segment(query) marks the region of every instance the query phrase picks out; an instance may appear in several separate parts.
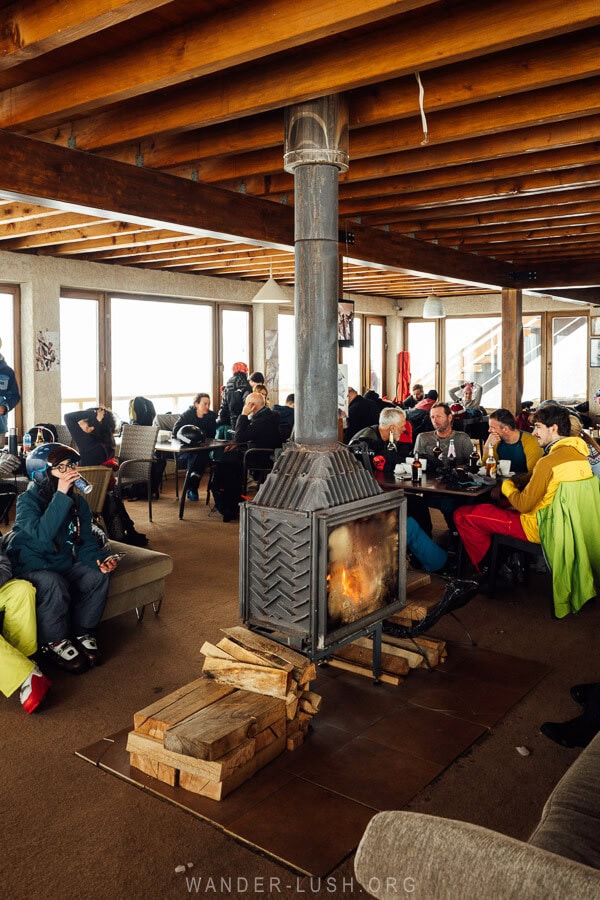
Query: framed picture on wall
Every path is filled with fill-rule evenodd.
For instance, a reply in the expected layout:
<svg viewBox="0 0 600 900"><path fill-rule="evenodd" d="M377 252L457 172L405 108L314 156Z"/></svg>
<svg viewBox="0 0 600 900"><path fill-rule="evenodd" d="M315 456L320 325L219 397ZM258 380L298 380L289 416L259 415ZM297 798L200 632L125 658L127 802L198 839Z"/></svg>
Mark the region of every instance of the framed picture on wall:
<svg viewBox="0 0 600 900"><path fill-rule="evenodd" d="M590 347L590 367L600 367L600 337L596 338L591 338Z"/></svg>
<svg viewBox="0 0 600 900"><path fill-rule="evenodd" d="M342 300L338 300L338 345L341 347L353 347L354 343L354 301Z"/></svg>

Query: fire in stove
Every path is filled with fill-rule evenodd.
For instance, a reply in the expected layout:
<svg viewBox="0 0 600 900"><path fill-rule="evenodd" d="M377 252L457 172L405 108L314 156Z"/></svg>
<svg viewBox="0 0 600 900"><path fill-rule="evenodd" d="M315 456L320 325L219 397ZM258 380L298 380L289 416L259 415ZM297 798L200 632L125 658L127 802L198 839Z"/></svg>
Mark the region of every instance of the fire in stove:
<svg viewBox="0 0 600 900"><path fill-rule="evenodd" d="M328 600L327 604L328 632L363 618L395 601L398 596L398 510L389 510L345 523L331 530L328 537L328 567L327 580Z"/></svg>

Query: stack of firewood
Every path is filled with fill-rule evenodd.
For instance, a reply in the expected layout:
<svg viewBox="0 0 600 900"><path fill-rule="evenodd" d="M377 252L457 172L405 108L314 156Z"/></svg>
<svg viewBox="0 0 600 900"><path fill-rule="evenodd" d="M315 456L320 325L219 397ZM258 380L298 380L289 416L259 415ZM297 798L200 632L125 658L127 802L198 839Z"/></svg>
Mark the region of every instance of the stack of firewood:
<svg viewBox="0 0 600 900"><path fill-rule="evenodd" d="M309 683L316 675L315 666L307 658L275 642L240 627L225 630L226 637L215 646L205 642L201 651L206 656L203 676L136 713L134 717L134 730L129 734L127 746L132 766L159 780L217 800L222 799L287 748L293 750L302 743L312 717L319 709L321 697L309 689Z"/></svg>
<svg viewBox="0 0 600 900"><path fill-rule="evenodd" d="M200 651L206 656L203 668L204 675L220 683L282 699L286 702L286 747L290 750L296 749L302 742L308 730L311 718L318 712L322 697L308 689L310 681L316 678L316 666L304 656L274 641L259 635L241 626L222 630L226 636L215 645L205 642Z"/></svg>

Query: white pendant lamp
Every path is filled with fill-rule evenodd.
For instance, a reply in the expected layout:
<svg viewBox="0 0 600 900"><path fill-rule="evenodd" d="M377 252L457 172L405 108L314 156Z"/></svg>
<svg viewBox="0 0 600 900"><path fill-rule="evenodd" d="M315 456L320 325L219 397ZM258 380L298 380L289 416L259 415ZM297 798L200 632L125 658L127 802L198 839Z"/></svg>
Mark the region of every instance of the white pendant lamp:
<svg viewBox="0 0 600 900"><path fill-rule="evenodd" d="M275 280L272 275L272 267L271 265L269 279L265 282L254 297L252 303L278 304L288 304L290 301L284 291Z"/></svg>
<svg viewBox="0 0 600 900"><path fill-rule="evenodd" d="M422 315L422 319L435 319L444 318L446 314L445 308L442 299L432 292L426 299L424 303Z"/></svg>

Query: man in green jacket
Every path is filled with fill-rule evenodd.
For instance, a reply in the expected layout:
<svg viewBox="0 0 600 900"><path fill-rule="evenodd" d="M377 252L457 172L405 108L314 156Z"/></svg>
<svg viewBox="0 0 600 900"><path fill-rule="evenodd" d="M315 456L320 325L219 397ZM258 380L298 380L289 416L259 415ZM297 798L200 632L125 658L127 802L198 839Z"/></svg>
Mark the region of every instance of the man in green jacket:
<svg viewBox="0 0 600 900"><path fill-rule="evenodd" d="M109 550L100 548L92 529L92 518L88 503L73 490L79 476L76 465L80 455L73 449L58 442L38 445L26 458L27 472L33 482L29 489L18 497L14 527L7 548L14 575L31 582L36 587L36 612L39 647L44 656L61 668L76 674L99 662L99 650L93 631L101 619L107 597L109 584L108 575L117 565Z"/></svg>
<svg viewBox="0 0 600 900"><path fill-rule="evenodd" d="M581 438L569 436L571 426L568 410L558 405L549 405L538 409L534 415L534 434L544 454L535 465L530 481L521 492L513 480L505 480L502 484L502 492L512 508L504 508L487 503L461 507L454 512L454 521L467 554L477 570L490 548L493 534L498 533L524 540L540 543L537 512L551 504L559 484L563 482L576 481L594 477L587 457L588 453L587 446Z"/></svg>

